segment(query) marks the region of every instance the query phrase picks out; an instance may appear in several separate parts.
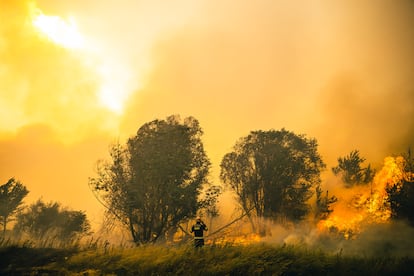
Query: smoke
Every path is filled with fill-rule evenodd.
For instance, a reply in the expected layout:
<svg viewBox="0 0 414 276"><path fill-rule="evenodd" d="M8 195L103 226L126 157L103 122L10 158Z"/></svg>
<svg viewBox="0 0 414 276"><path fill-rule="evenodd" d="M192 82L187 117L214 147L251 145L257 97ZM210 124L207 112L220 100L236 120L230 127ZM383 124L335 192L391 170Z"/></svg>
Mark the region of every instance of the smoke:
<svg viewBox="0 0 414 276"><path fill-rule="evenodd" d="M414 228L401 221L394 221L387 223L365 225L364 231L350 239L346 239L340 234L333 232L328 233L322 232L316 228L312 224L304 223L291 226L285 226L268 222L272 234L262 238L258 241L280 246L285 245L308 248L322 251L332 254L338 254L350 256L371 257L414 257L414 252L413 248L414 244L412 237L414 233ZM250 242L258 242L253 240Z"/></svg>
<svg viewBox="0 0 414 276"><path fill-rule="evenodd" d="M218 182L220 160L239 138L256 129L286 129L316 138L320 146L320 151L329 168L340 157L357 148L370 163L379 164L385 156L402 152L413 145L414 85L412 81L414 61L414 5L412 1L315 1L308 3L304 1L177 1L167 4L163 1L65 1L40 0L34 1L0 1L0 119L1 165L0 177L4 180L14 175L28 184L31 191L65 201L65 193L54 190L56 178L64 179L61 183L62 190L86 194L87 178L93 175L93 166L97 160L106 156L108 144L119 138L121 143L146 122L172 114L191 115L199 120L205 134L203 139L207 153L212 160L214 181ZM65 17L74 16L80 31L94 42L103 58L115 69L110 87L116 88L112 96L122 98L124 108L116 115L99 101L99 91L103 84L100 73L84 62L90 57L62 48L39 36L29 22L29 2L34 3L45 13ZM61 160L61 169L56 169L55 158ZM124 74L129 83L122 83ZM55 177L46 177L52 170ZM87 204L94 205L93 198Z"/></svg>
<svg viewBox="0 0 414 276"><path fill-rule="evenodd" d="M414 241L412 238L414 234L414 229L403 222L394 222L387 224L373 225L369 227L357 238L348 242L343 243L343 249L344 253L363 256L394 257L402 257L406 256L413 257L414 253L413 247L414 245Z"/></svg>
<svg viewBox="0 0 414 276"><path fill-rule="evenodd" d="M225 237L221 240L244 244L259 242L281 245L290 245L326 251L333 254L340 254L353 256L388 257L395 257L414 256L412 235L414 234L414 228L404 221L398 221L391 219L391 210L387 200L386 188L399 183L404 177L403 166L404 160L402 156L397 157L388 157L384 159L382 168L378 170L372 182L368 184L362 184L349 187L342 183L341 177L332 177L326 185L330 188L329 196L335 195L339 200L330 206L332 211L327 217L321 220L315 216L312 208L308 217L298 223L293 222L259 218L254 217L241 221L230 230L220 233ZM251 221L255 223L255 229L265 230L266 236L260 238L252 233ZM315 197L308 202L314 207ZM222 218L226 217L232 211L228 210ZM219 242L221 237L215 237Z"/></svg>
<svg viewBox="0 0 414 276"><path fill-rule="evenodd" d="M412 1L402 1L398 3L392 3L384 1L377 1L376 5L369 1L359 2L350 1L340 7L342 9L338 17L338 34L335 41L337 53L335 58L342 66L341 70L333 71L331 77L324 85L319 96L317 108L321 110L320 141L330 153L334 148L348 153L352 148L357 148L368 155L368 160L379 162L387 155L400 153L413 146L414 130L412 120L414 109L413 105L414 87L410 76L414 70L413 64L407 61L413 58L414 40L409 26L414 23L414 6ZM332 131L322 131L323 127Z"/></svg>
<svg viewBox="0 0 414 276"><path fill-rule="evenodd" d="M96 96L97 84L97 75L86 66L78 53L72 52L45 39L35 28L31 22L33 14L33 6L24 1L6 3L2 2L1 17L5 19L0 27L0 39L1 43L0 52L0 89L1 97L0 106L2 122L0 131L15 133L19 128L27 125L40 123L45 124L53 128L65 142L72 141L78 141L89 135L91 131L102 132L110 123L107 111L97 104ZM106 121L106 124L92 124L97 121Z"/></svg>
<svg viewBox="0 0 414 276"><path fill-rule="evenodd" d="M56 201L75 210L87 211L88 218L94 227L101 222L101 207L94 197L87 184L88 178L94 167L89 160L106 156L102 152L102 148L107 148L107 138L100 136L91 137L75 144L66 145L61 142L57 133L47 126L39 124L40 125L32 125L19 129L16 135L0 140L0 184L6 183L9 178L14 177L25 185L29 191L28 197L24 199L24 203L29 204L41 198L45 201Z"/></svg>
<svg viewBox="0 0 414 276"><path fill-rule="evenodd" d="M49 201L58 201L79 210L87 210L89 218L95 225L99 207L88 188L87 183L88 175L92 174L95 160L105 157L108 141L108 126L112 127L113 119L108 117L109 112L97 104L96 95L97 82L96 74L85 65L79 55L49 41L40 35L31 23L34 1L0 1L0 17L2 21L0 28L0 168L0 184L5 183L9 178L14 177L23 183L30 192L24 203L29 203L40 198Z"/></svg>
<svg viewBox="0 0 414 276"><path fill-rule="evenodd" d="M413 142L414 85L412 81L413 64L407 61L414 59L413 22L414 8L411 2L406 1L393 4L383 1L312 2L312 5L297 1L264 1L252 3L247 1L228 1L221 3L209 1L190 26L186 26L159 40L152 51L153 68L141 90L132 97L127 110L129 116L124 118L122 128L125 132L133 132L136 124L175 113L196 116L205 132L205 147L213 162L213 174L218 175L221 157L229 151L237 139L256 129L279 129L284 127L297 133L304 133L318 140L322 155L327 164L328 170L324 176L323 188L341 199L345 213L348 204L359 194L369 192L369 187L363 191L347 190L337 180L330 177L330 167L334 166L338 157L348 154L351 150L358 149L373 167L379 167L384 157L405 151ZM306 240L310 243L316 239L317 229L309 228L292 231L278 227L272 237L278 240ZM233 210L234 201L222 199L223 210Z"/></svg>
<svg viewBox="0 0 414 276"><path fill-rule="evenodd" d="M379 163L386 156L404 151L412 145L414 130L412 121L414 89L412 81L413 64L407 61L413 59L414 47L412 25L414 10L412 2L404 1L394 4L383 1L314 2L308 5L302 1L264 1L252 3L248 1L208 1L190 26L185 26L157 41L152 51L153 68L141 90L132 97L122 127L125 132L132 132L138 123L176 113L196 116L205 130L206 147L216 165L237 139L256 129L285 128L314 137L318 140L322 154L328 164L335 162L337 158L356 148L364 153L370 162Z"/></svg>

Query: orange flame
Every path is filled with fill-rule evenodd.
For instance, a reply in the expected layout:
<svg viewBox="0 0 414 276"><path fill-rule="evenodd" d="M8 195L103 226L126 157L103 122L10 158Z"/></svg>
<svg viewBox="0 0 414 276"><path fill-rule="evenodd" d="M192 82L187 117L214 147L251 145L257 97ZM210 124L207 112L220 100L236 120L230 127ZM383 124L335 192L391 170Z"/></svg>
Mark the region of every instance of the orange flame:
<svg viewBox="0 0 414 276"><path fill-rule="evenodd" d="M379 223L384 223L388 222L391 216L391 211L387 199L387 195L386 188L391 185L395 185L400 182L403 176L402 165L404 161L404 157L385 157L383 168L376 174L371 184L366 186L358 186L351 189L344 189L343 194L339 197L339 201L333 207L333 211L327 219L323 220L318 223L318 230L323 231L336 232L341 233L347 239L351 238L362 230L362 227L368 224Z"/></svg>
<svg viewBox="0 0 414 276"><path fill-rule="evenodd" d="M239 236L224 236L217 239L211 240L207 240L206 244L225 245L229 244L234 245L248 245L260 242L262 239L260 235L252 233L253 234L247 234Z"/></svg>

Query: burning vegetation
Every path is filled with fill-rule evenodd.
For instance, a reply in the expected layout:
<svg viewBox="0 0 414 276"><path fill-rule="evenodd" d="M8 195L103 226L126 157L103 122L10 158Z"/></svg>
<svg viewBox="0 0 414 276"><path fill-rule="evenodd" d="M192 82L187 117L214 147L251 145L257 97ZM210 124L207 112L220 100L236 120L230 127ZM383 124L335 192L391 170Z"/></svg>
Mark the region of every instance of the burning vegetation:
<svg viewBox="0 0 414 276"><path fill-rule="evenodd" d="M112 162L100 163L98 177L90 179L91 188L103 202L113 220L119 220L130 232L136 245L158 242L179 243L191 241L191 224L195 215L202 215L207 223L209 230L205 237L206 244L215 245L229 244L244 245L260 242L272 242L280 244L305 244L318 247L329 241L329 249L341 250L346 242L359 241L366 231L392 223L397 219L413 222L412 206L413 192L413 161L410 151L404 156L386 157L381 168L377 172L369 165L363 166L365 160L356 149L347 156L338 158L338 165L332 168L334 184L321 179L321 172L327 167L318 152L316 140L287 130L252 131L248 136L242 137L222 160L220 177L224 185L220 187L209 183L207 176L210 163L203 149L201 137L202 131L197 120L191 117L183 121L177 116L171 116L164 120L156 120L146 124L138 130L137 135L129 139L126 147L119 144L112 148ZM237 211L235 215L223 219L219 201L223 188L233 195ZM166 146L172 143L174 147ZM330 191L325 190L329 185Z"/></svg>
<svg viewBox="0 0 414 276"><path fill-rule="evenodd" d="M389 224L393 218L398 219L402 219L412 223L413 219L412 213L408 212L404 212L412 203L407 199L412 197L413 183L412 159L409 151L407 156L387 157L384 160L383 167L375 175L372 181L362 186L356 186L350 189L344 189L340 200L336 203L330 216L325 220L321 220L318 224L318 229L325 231L334 232L343 234L346 239L352 239L366 228L381 224Z"/></svg>
<svg viewBox="0 0 414 276"><path fill-rule="evenodd" d="M138 9L116 5L132 11L131 21L122 13L111 9L108 14L121 14L124 23L110 28L112 17L100 10L98 18L109 18L105 21L90 19L85 5L76 16L60 16L47 13L61 9L49 0L44 13L34 1L3 1L0 15L4 22L1 27L0 48L4 62L0 63L5 119L3 130L3 172L13 175L16 171L52 197L54 188L66 201L71 199L61 188L73 189L76 199L82 201L77 192L76 183L86 189L85 177L90 171L77 169L91 165L83 153L88 148L95 159L99 145L94 141L104 141L116 131L121 137L132 130L138 120L171 112L195 113L208 120L211 148L204 149L203 131L198 120L191 116L183 120L177 115L145 123L124 144L111 145L109 160L97 161L96 176L89 178L89 187L106 211L103 224L108 232L97 232L88 245L92 229L86 211L69 209L54 201L46 202L41 199L31 205L23 204L29 190L13 177L0 187L0 248L6 248L16 240L26 247L86 247L108 255L114 247L136 247L130 256L119 254L119 268L105 271L111 274L125 274L123 261L139 252L161 248L159 252L143 254L153 259L167 252L173 259L180 255L185 265L204 264L207 258L199 258L189 246L195 237L191 224L200 215L206 222L205 240L213 267L228 249L228 265L243 254L232 252L261 246L253 274L269 271L277 273L282 270L267 268L267 247L276 243L287 256L290 244L308 245L341 253L366 253L414 256L414 160L409 150L405 155L387 156L380 167L362 166L365 161L357 149L338 159L338 165L327 171L316 139L284 129L255 130L238 139L218 163L219 171L213 184L210 157L227 149L229 140L257 126L272 127L284 124L311 131L335 149L358 131L357 145L364 147L364 142L383 135L369 150L382 154L386 146L395 149L412 143L412 64L406 62L412 54L413 41L406 38L414 11L404 4L396 8L383 4L366 7L348 17L354 4L341 5L332 10L321 4L319 20L315 20L315 8L292 4L292 14L279 6L244 6L229 20L226 6L212 17L208 3L198 17L194 7L186 10L195 21L176 22L177 14L166 8L173 17L163 23L150 21L135 21L137 11L146 13L145 4ZM136 26L152 25L148 33L136 30L133 35L117 36L121 25L133 31ZM13 271L12 260L4 258L0 274ZM348 41L364 41L353 51L349 51ZM244 264L222 274L237 274L245 268ZM303 34L309 43L302 47L290 47L299 43ZM81 266L86 257L71 260L73 266ZM223 203L223 192L232 195L232 201ZM67 263L67 256L47 258ZM234 125L234 131L225 132L223 126ZM171 263L168 259L164 272L171 272ZM220 103L214 102L214 117L210 104L219 97ZM279 255L275 254L274 263L281 264ZM260 107L264 112L245 112ZM313 38L314 30L321 30L321 34ZM300 98L300 90L311 94ZM274 30L281 30L281 36L274 36ZM334 131L338 132L335 139L329 139ZM138 267L134 258L130 267ZM285 267L292 263L288 256ZM231 114L227 119L219 114ZM78 178L66 178L71 173ZM328 18L322 16L326 8ZM279 11L289 15L286 19ZM77 161L82 152L82 162Z"/></svg>
<svg viewBox="0 0 414 276"><path fill-rule="evenodd" d="M342 189L338 200L333 207L332 213L325 219L318 222L318 229L323 232L329 232L342 233L346 239L352 238L363 230L362 228L368 225L372 224L389 223L392 212L390 207L387 189L396 185L400 185L403 177L402 165L404 158L400 156L398 157L388 157L384 159L384 164L381 170L374 176L372 181L364 184Z"/></svg>
<svg viewBox="0 0 414 276"><path fill-rule="evenodd" d="M348 245L342 243L349 241L348 247L362 242L361 238L367 240L367 233L376 233L378 241L382 239L388 240L384 236L399 233L406 238L394 239L393 247L397 248L406 242L411 243L408 232L412 233L412 229L404 221L412 224L413 218L410 212L404 213L411 201L406 199L412 198L413 181L412 160L410 151L404 156L389 156L384 159L382 168L375 172L369 165L365 169L359 166L366 160L359 157L359 151L354 151L344 159L338 158L339 163L346 161L354 160L354 174L361 174L357 176L351 176L349 168L333 169L340 181L335 183L338 187L334 190L336 196L329 196L327 192L324 198L322 194L322 190L318 185L319 193L319 209L324 210L323 215L317 214L318 207L313 209L314 213L299 222L286 221L282 222L269 219L260 219L254 211L248 212L242 218L237 218L235 223L224 227L218 236L218 231L209 237L208 244L227 244L244 245L262 242L275 242L279 244L306 244L319 247L323 245L324 240L329 239L336 244L330 244L328 249L341 250ZM343 176L348 172L347 179L354 179L346 183ZM317 218L316 225L312 226L312 218ZM266 230L260 234L257 230L261 227ZM410 249L403 251L410 255ZM357 179L365 181L354 181ZM254 226L249 227L253 222Z"/></svg>
<svg viewBox="0 0 414 276"><path fill-rule="evenodd" d="M413 206L414 192L413 183L414 161L409 150L406 155L385 157L382 168L377 171L368 166L363 167L364 160L356 149L347 156L338 159L338 165L332 169L335 178L321 180L321 172L327 167L318 152L316 140L285 130L254 131L239 140L231 151L222 158L220 177L223 185L213 185L208 177L211 164L204 149L201 137L203 132L198 121L193 117L182 119L175 115L162 120L154 120L143 125L134 136L129 139L126 145L116 144L110 150L111 160L103 160L98 163L97 176L89 180L90 187L107 211L104 226L111 233L122 233L124 239L110 242L132 243L137 246L156 243L167 244L182 244L192 241L191 226L195 216L202 216L209 229L205 235L206 245L244 245L266 242L278 244L303 244L331 249L337 251L356 241L360 241L373 229L389 229L402 231L405 227L395 221L404 221L409 225L414 223ZM222 197L223 191L233 196L232 209L224 215ZM4 228L14 212L1 214ZM16 226L22 225L22 216L16 216ZM5 193L4 198L5 202L12 197ZM401 244L413 240L408 236ZM412 233L412 228L408 227L406 233ZM86 228L81 234L88 232Z"/></svg>

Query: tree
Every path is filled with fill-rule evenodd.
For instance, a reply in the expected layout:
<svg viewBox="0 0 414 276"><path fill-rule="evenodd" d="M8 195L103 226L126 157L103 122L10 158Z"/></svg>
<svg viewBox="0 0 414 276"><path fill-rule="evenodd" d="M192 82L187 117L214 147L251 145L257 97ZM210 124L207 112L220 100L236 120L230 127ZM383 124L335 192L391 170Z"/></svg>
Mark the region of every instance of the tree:
<svg viewBox="0 0 414 276"><path fill-rule="evenodd" d="M17 212L22 203L24 198L26 197L29 192L25 186L21 183L13 178L11 178L4 184L0 186L0 222L3 227L3 236L5 235L7 223L12 220L13 217Z"/></svg>
<svg viewBox="0 0 414 276"><path fill-rule="evenodd" d="M140 128L135 136L129 139L126 146L116 145L110 151L112 160L108 162L102 162L98 164L98 176L90 179L90 187L108 210L128 228L135 244L154 242L172 229L177 228L180 223L194 216L201 205L199 198L203 185L208 183L207 178L210 166L210 162L205 153L201 139L202 131L197 120L192 117L187 117L182 124L178 116L171 116L163 120L155 120L145 124Z"/></svg>
<svg viewBox="0 0 414 276"><path fill-rule="evenodd" d="M210 221L209 226L210 232L212 229L212 223L214 218L218 217L220 213L217 205L219 196L222 192L222 187L220 186L214 185L210 185L205 192L205 196L200 202L200 206L201 208L209 219Z"/></svg>
<svg viewBox="0 0 414 276"><path fill-rule="evenodd" d="M400 159L400 169L402 173L402 177L398 182L393 185L388 186L386 189L388 196L388 201L390 205L391 213L392 218L397 219L404 220L408 221L411 225L414 225L414 163L414 159L411 153L411 150L408 150L407 154Z"/></svg>
<svg viewBox="0 0 414 276"><path fill-rule="evenodd" d="M18 233L25 233L34 238L40 241L52 241L56 240L68 243L88 234L90 230L90 224L84 212L69 210L61 207L60 203L54 202L46 203L39 199L37 202L31 205L24 211L17 216L17 221L14 230Z"/></svg>
<svg viewBox="0 0 414 276"><path fill-rule="evenodd" d="M232 152L226 154L222 159L220 176L223 182L230 186L234 191L243 210L248 214L252 208L259 218L284 219L295 221L302 219L309 211L308 199L312 196L311 188L320 183L320 172L325 166L317 150L317 143L315 139L308 139L304 136L283 129L279 131L272 130L268 131L253 131L246 137L241 138L234 147Z"/></svg>
<svg viewBox="0 0 414 276"><path fill-rule="evenodd" d="M332 172L336 175L340 175L346 187L351 187L355 185L366 184L370 183L372 181L375 174L375 170L371 169L370 163L367 167L363 168L362 169L361 165L365 160L365 158L360 157L358 150L354 150L347 156L338 158L338 165L332 168Z"/></svg>
<svg viewBox="0 0 414 276"><path fill-rule="evenodd" d="M339 200L336 196L329 196L329 194L327 190L325 196L322 195L323 192L319 184L316 187L316 203L315 218L318 220L323 220L328 218L329 214L333 212L331 205Z"/></svg>

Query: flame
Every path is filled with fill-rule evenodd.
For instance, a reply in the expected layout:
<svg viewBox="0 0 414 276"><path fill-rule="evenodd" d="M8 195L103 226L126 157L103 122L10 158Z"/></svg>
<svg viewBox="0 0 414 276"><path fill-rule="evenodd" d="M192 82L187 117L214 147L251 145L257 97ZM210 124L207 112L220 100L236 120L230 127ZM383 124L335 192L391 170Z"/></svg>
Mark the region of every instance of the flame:
<svg viewBox="0 0 414 276"><path fill-rule="evenodd" d="M79 30L74 17L70 17L65 19L55 15L45 15L33 2L30 6L31 14L31 22L36 31L44 38L66 49L73 51L79 55L79 59L85 66L91 70L91 74L97 75L99 80L99 90L96 95L99 101L104 107L118 114L122 113L124 104L131 92L137 89L137 85L133 83L131 70L126 64L121 62L120 59L102 50L103 47L96 47L92 41L86 39Z"/></svg>
<svg viewBox="0 0 414 276"><path fill-rule="evenodd" d="M345 190L343 195L333 208L333 211L327 219L323 220L318 223L318 229L322 231L337 232L343 235L347 240L360 232L365 225L376 223L384 223L388 222L391 216L391 211L387 201L387 195L386 188L391 185L395 185L400 182L403 176L402 165L405 159L401 157L385 157L383 167L375 176L371 184L366 186L360 186Z"/></svg>
<svg viewBox="0 0 414 276"><path fill-rule="evenodd" d="M261 242L262 241L262 237L261 236L257 234L251 233L252 234L248 234L237 236L223 236L219 238L212 240L210 239L206 241L206 244L225 245L229 245L227 244L234 245L248 245Z"/></svg>

